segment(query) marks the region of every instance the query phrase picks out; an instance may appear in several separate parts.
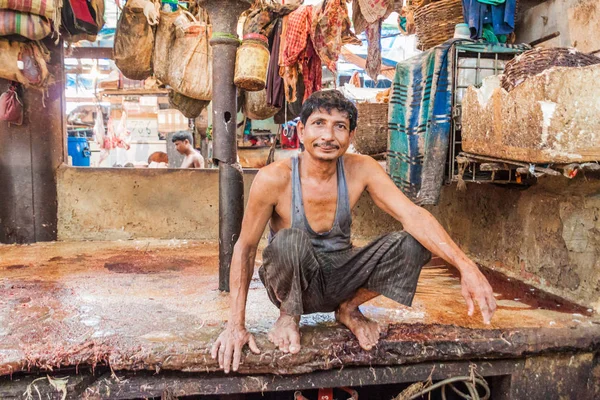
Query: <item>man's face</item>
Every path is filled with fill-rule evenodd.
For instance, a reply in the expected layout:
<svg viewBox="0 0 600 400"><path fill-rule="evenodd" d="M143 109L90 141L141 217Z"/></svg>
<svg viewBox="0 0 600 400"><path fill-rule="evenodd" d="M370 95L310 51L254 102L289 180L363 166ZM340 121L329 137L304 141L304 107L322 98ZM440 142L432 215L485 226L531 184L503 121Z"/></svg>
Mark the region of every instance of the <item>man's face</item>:
<svg viewBox="0 0 600 400"><path fill-rule="evenodd" d="M188 146L189 145L189 141L186 139L182 141L180 140L175 141L174 144L176 148L177 151L181 154L185 154Z"/></svg>
<svg viewBox="0 0 600 400"><path fill-rule="evenodd" d="M319 109L312 113L304 126L301 121L298 124L298 131L300 139L304 145L306 150L311 156L321 160L328 161L335 160L344 154L348 148L354 131L350 132L350 121L347 114L336 109L332 109L330 114L325 110Z"/></svg>

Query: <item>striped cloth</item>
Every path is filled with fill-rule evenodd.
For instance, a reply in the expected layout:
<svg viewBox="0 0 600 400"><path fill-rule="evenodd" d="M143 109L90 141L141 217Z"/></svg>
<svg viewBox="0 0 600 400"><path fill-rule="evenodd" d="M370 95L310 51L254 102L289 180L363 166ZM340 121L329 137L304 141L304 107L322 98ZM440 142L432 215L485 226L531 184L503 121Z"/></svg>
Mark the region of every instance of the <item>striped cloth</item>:
<svg viewBox="0 0 600 400"><path fill-rule="evenodd" d="M51 20L54 20L57 6L56 4L56 0L0 0L0 10L11 10L31 14L33 14L45 17Z"/></svg>
<svg viewBox="0 0 600 400"><path fill-rule="evenodd" d="M28 14L10 10L0 10L0 36L7 36L18 35L31 40L40 40L48 36L52 31L52 27L50 21L46 18L38 15Z"/></svg>
<svg viewBox="0 0 600 400"><path fill-rule="evenodd" d="M280 309L291 315L300 315L318 312L331 312L336 310L341 303L353 297L359 288L365 288L408 306L412 303L421 269L431 259L431 253L406 232L396 232L384 235L362 248L354 248L333 252L318 251L313 245L309 236L305 230L297 229L283 229L278 232L263 252L263 264L259 270L259 276L265 286L270 299Z"/></svg>
<svg viewBox="0 0 600 400"><path fill-rule="evenodd" d="M437 204L444 175L449 139L451 116L451 72L452 64L448 57L453 41L449 41L443 44L397 64L391 91L388 120L389 134L388 165L391 178L407 197L418 204Z"/></svg>
<svg viewBox="0 0 600 400"><path fill-rule="evenodd" d="M445 43L409 59L397 64L391 91L388 119L389 135L388 164L389 174L398 187L413 201L418 204L437 204L444 176L451 125L453 53L453 48L480 53L519 53L531 48L527 45L493 44L452 39Z"/></svg>

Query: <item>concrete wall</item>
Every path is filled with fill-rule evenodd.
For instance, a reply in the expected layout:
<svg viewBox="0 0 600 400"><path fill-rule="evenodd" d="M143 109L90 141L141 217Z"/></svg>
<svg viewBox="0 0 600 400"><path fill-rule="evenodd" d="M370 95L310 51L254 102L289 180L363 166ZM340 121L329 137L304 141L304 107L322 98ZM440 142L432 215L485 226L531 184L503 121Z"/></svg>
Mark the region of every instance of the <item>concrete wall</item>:
<svg viewBox="0 0 600 400"><path fill-rule="evenodd" d="M579 176L572 180L560 177L541 179L538 184L525 190L487 184L468 184L466 192L459 192L454 185L444 188L439 206L429 208L465 252L482 265L494 268L542 289L586 306L600 310L600 177L589 174L585 177Z"/></svg>
<svg viewBox="0 0 600 400"><path fill-rule="evenodd" d="M585 178L580 176L572 180L563 177L541 179L537 185L526 189L486 184L468 184L466 192L458 192L455 185L443 188L440 205L428 208L438 218L454 239L475 261L532 284L537 287L584 305L600 309L600 179L589 174ZM150 237L168 239L218 240L218 170L138 169L93 169L62 167L58 175L58 234L60 240L108 240ZM365 192L353 212L353 235L355 239L368 239L383 233L401 229L401 225L378 209ZM257 170L246 170L244 174L246 193Z"/></svg>
<svg viewBox="0 0 600 400"><path fill-rule="evenodd" d="M167 239L218 240L218 169L197 170L112 168L99 169L62 167L58 173L58 240L108 240L129 239L149 237ZM367 238L377 235L381 232L401 229L400 223L389 219L372 202L366 193L355 207L353 230L356 238ZM244 170L245 200L257 170Z"/></svg>
<svg viewBox="0 0 600 400"><path fill-rule="evenodd" d="M518 42L530 42L559 30L560 36L542 44L543 47L575 47L581 51L586 52L600 50L600 2L596 0L549 0L527 10L521 15L517 24L516 33Z"/></svg>

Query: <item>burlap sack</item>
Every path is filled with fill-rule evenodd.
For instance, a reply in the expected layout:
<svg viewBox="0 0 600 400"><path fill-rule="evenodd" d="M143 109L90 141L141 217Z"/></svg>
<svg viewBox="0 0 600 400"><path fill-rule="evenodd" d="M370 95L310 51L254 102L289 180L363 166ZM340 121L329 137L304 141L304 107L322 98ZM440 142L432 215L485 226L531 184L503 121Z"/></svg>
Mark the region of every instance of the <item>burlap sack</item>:
<svg viewBox="0 0 600 400"><path fill-rule="evenodd" d="M62 6L62 1L56 0L0 0L0 10L11 10L23 12L25 13L39 15L47 18L51 20L56 20L57 7Z"/></svg>
<svg viewBox="0 0 600 400"><path fill-rule="evenodd" d="M45 86L49 76L47 65L50 55L35 42L28 42L24 43L4 40L0 38L0 77L9 80L19 82L26 86L41 87ZM23 68L19 69L19 62L22 63Z"/></svg>
<svg viewBox="0 0 600 400"><path fill-rule="evenodd" d="M244 92L244 97L242 111L244 115L252 120L264 120L273 117L280 110L278 108L267 105L266 92L266 88L260 91Z"/></svg>
<svg viewBox="0 0 600 400"><path fill-rule="evenodd" d="M120 17L118 22L114 41L113 54L114 60L116 65L127 78L137 80L142 80L147 78L152 75L152 60L154 44L154 36L152 28L148 23L142 8L135 7L130 7L126 4Z"/></svg>
<svg viewBox="0 0 600 400"><path fill-rule="evenodd" d="M153 60L154 75L158 80L164 84L170 84L169 77L170 50L175 39L175 28L173 23L177 17L181 14L181 10L174 12L160 12L160 18L155 37Z"/></svg>
<svg viewBox="0 0 600 400"><path fill-rule="evenodd" d="M194 118L198 117L201 113L208 105L211 101L200 100L194 99L186 96L173 90L169 90L169 103L171 107L175 108L181 112L186 118Z"/></svg>
<svg viewBox="0 0 600 400"><path fill-rule="evenodd" d="M186 96L200 100L210 100L212 96L212 49L209 43L210 25L206 23L207 17L195 17L191 14L184 11L179 18L184 19L185 28L177 27L174 41L169 51L168 83L176 91ZM175 25L182 21L178 20Z"/></svg>

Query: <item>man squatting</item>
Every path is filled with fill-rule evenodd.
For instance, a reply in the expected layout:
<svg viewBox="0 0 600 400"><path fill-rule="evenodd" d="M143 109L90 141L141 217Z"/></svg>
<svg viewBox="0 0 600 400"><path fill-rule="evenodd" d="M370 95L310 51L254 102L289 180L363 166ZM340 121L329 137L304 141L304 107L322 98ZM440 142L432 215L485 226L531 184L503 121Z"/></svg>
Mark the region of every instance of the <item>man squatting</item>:
<svg viewBox="0 0 600 400"><path fill-rule="evenodd" d="M380 326L360 313L359 305L381 295L408 306L412 303L421 269L434 253L458 269L461 275L462 294L467 304L469 317L473 315L475 302L479 306L485 323L489 324L496 308L492 288L475 263L464 254L430 213L410 201L396 186L380 165L372 157L356 154L346 154L357 125L357 108L337 90L315 92L303 104L297 130L305 149L300 155L273 163L261 169L252 185L239 239L235 245L230 273L230 317L227 325L212 347L212 356L226 372L238 369L244 344L248 344L253 353L260 352L252 335L245 328L245 313L249 284L254 271L257 248L267 223L270 228L269 243L262 253L263 261L259 274L271 301L280 309L280 315L269 334L269 338L282 352L295 354L300 351L299 319L301 315L319 312L335 312L336 319L351 330L364 350L370 350L379 342ZM385 234L362 248L353 247L351 240L351 211L365 190L369 193L375 204L402 224L404 231Z"/></svg>

